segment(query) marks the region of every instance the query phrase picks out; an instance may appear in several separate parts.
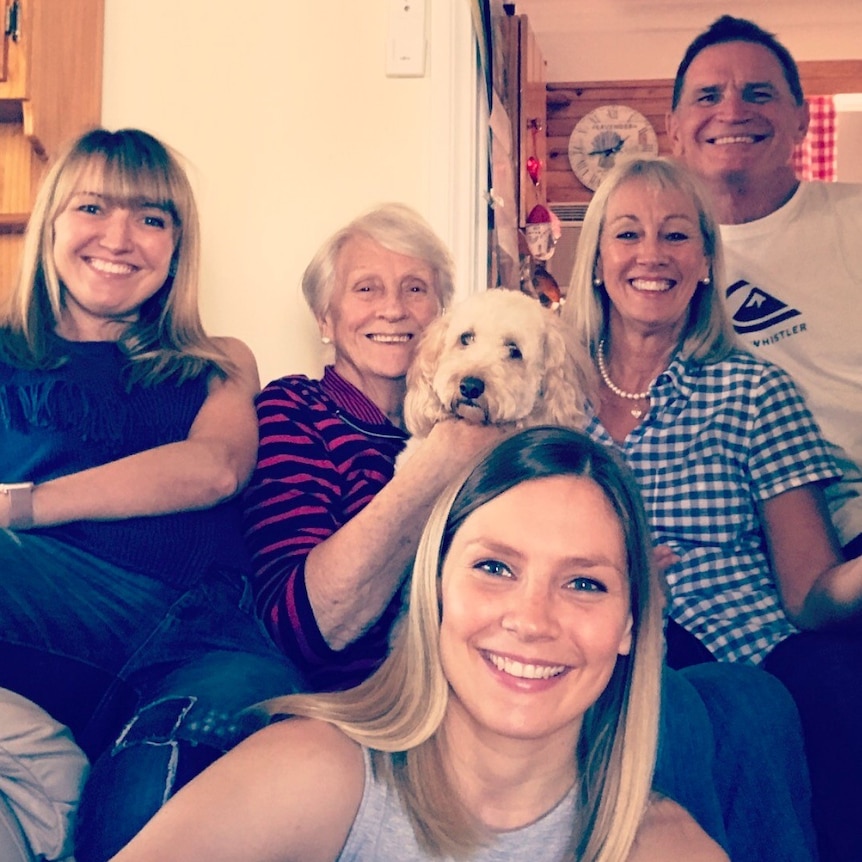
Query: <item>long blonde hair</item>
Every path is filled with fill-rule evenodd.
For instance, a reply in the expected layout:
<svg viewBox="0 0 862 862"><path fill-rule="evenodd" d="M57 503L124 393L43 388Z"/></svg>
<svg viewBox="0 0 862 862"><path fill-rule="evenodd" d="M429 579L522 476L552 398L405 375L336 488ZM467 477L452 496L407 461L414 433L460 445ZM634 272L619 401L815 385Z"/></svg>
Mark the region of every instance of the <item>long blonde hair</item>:
<svg viewBox="0 0 862 862"><path fill-rule="evenodd" d="M543 425L513 435L488 454L463 480L453 483L435 506L423 532L414 564L408 613L388 659L370 679L350 691L328 694L294 695L270 701L265 708L272 714L300 715L329 721L357 742L371 749L376 772L397 787L419 841L432 855L465 858L489 836L464 808L447 780L437 733L447 708L449 687L439 658L440 609L437 589L442 564L456 530L473 511L523 481L557 475L588 476L600 486L620 519L626 542L633 640L630 655L619 657L609 684L584 717L576 757L579 780L579 803L571 844L573 858L587 862L621 862L628 853L648 802L656 753L663 644L661 612L661 590L651 564L649 533L635 481L616 454L577 431Z"/></svg>
<svg viewBox="0 0 862 862"><path fill-rule="evenodd" d="M26 368L53 368L65 361L62 343L54 334L63 308L63 287L53 259L54 223L85 175L102 187L96 191L121 201L147 200L169 212L176 227L175 245L168 278L160 290L141 307L139 319L129 325L117 343L131 360L132 378L149 384L174 375L182 380L210 370L224 376L234 370L229 359L203 329L198 310L200 239L198 215L192 188L178 157L165 145L141 129L125 129L114 132L95 128L76 139L56 161L40 188L27 229L19 277L0 320L0 348L14 362Z"/></svg>

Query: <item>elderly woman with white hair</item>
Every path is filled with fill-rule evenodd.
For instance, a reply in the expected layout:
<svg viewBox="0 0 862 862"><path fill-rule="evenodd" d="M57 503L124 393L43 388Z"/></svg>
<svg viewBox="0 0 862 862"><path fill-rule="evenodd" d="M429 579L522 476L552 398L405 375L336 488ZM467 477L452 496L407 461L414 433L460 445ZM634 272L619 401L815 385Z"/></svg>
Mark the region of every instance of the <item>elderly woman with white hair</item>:
<svg viewBox="0 0 862 862"><path fill-rule="evenodd" d="M270 383L257 398L260 439L258 465L244 498L247 543L253 554L257 606L273 639L306 676L310 689L339 689L359 683L383 660L388 650L390 630L402 607L401 588L423 524L442 489L475 454L501 438L500 430L453 421L440 423L393 479L395 460L407 441L402 419L407 370L421 332L453 298L453 264L448 250L428 224L407 205L383 204L358 217L326 241L305 270L302 290L319 326L324 343L333 345L334 358L319 381L295 374Z"/></svg>

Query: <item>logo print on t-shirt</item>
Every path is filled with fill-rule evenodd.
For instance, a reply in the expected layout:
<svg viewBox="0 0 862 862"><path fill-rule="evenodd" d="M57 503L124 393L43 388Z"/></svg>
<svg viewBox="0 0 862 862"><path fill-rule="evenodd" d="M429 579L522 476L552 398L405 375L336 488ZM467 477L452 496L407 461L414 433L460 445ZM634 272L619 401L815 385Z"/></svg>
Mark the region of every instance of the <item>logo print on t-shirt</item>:
<svg viewBox="0 0 862 862"><path fill-rule="evenodd" d="M740 297L744 297L733 313L732 320L735 331L740 334L759 332L802 313L757 287L744 280L739 280L727 288L726 294L731 312ZM738 293L744 287L749 288L747 295ZM736 293L734 301L730 298Z"/></svg>

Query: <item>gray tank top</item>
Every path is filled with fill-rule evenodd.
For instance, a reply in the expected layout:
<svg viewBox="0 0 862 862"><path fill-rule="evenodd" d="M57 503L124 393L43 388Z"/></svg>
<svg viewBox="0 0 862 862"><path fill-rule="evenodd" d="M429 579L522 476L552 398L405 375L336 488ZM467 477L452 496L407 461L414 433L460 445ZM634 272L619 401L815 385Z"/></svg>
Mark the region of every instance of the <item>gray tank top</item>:
<svg viewBox="0 0 862 862"><path fill-rule="evenodd" d="M365 785L361 803L338 862L429 862L433 859L418 846L408 817L403 809L397 791L384 782L375 780L368 750L363 748L365 767ZM483 848L472 857L469 862L563 862L571 832L571 825L574 814L575 796L573 789L550 811L534 823L519 829L498 834L493 844Z"/></svg>

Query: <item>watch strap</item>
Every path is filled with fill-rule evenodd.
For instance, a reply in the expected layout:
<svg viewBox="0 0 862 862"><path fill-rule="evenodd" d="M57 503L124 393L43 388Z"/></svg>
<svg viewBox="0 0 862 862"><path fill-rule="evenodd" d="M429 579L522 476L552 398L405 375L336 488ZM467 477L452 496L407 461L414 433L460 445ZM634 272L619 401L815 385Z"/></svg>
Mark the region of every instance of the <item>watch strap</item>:
<svg viewBox="0 0 862 862"><path fill-rule="evenodd" d="M33 482L24 482L26 483L0 484L0 493L4 494L9 497L9 526L13 529L30 529L33 525L33 507L32 496Z"/></svg>

